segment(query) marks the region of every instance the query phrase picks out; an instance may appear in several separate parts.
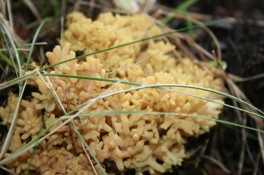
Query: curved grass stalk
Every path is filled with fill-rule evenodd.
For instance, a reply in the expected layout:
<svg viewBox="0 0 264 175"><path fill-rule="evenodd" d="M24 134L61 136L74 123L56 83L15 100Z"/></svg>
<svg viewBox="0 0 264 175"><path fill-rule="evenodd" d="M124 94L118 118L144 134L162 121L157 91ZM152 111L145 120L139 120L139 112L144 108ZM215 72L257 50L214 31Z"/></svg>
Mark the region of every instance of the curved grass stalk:
<svg viewBox="0 0 264 175"><path fill-rule="evenodd" d="M196 89L209 92L226 97L227 97L241 103L246 105L250 107L263 115L264 115L264 112L261 110L257 108L251 104L241 99L227 93L212 89L208 88L201 87L197 86L188 85L184 85L178 84L180 85L174 84L155 84L148 86L153 88L161 86L172 87L176 87L183 88ZM262 115L261 118L264 118Z"/></svg>
<svg viewBox="0 0 264 175"><path fill-rule="evenodd" d="M50 68L56 67L57 66L74 60L83 58L98 54L110 51L114 49L116 49L128 46L139 43L147 41L154 39L158 39L163 37L178 33L179 32L183 32L187 30L189 30L190 29L186 27L184 28L173 31L165 32L161 34L152 36L129 42L115 46L109 48L103 49L86 54L82 55L69 59L64 60L59 62L55 64L50 65L39 68L40 73L41 72ZM27 74L6 82L2 83L0 83L0 90L2 90L18 83L34 75L36 70L34 70L27 73ZM212 21L205 24L203 25L213 25L218 23L223 20L215 20L217 21ZM198 26L193 26L192 29L197 29L200 27Z"/></svg>
<svg viewBox="0 0 264 175"><path fill-rule="evenodd" d="M42 21L40 25L39 25L34 35L31 45L28 56L26 62L26 64L29 64L30 63L30 59L31 59L34 48L36 42L40 32L43 27L47 21L49 19L45 19L43 20Z"/></svg>
<svg viewBox="0 0 264 175"><path fill-rule="evenodd" d="M70 115L66 115L62 116L63 118L67 117L67 119L61 123L56 127L53 130L49 131L50 127L45 131L41 132L38 136L27 144L26 144L19 149L15 152L11 154L7 157L4 159L0 161L0 165L2 165L6 164L20 156L31 150L31 149L39 144L50 136L55 133L62 127L69 123L73 120L77 118L84 113L84 112L98 101L106 98L111 96L138 90L157 87L172 87L176 85L166 84L162 84L164 85L145 85L137 87L133 87L128 89L113 91L114 92L103 93L100 95L94 98L87 101L82 108L78 109L80 110L74 114ZM236 126L239 127L239 123L232 126ZM231 124L227 122L223 122L221 123L229 124ZM251 127L247 127L248 129Z"/></svg>
<svg viewBox="0 0 264 175"><path fill-rule="evenodd" d="M188 8L200 0L187 0L183 2L176 7L178 8L176 8L166 17L162 20L163 23L167 23L172 19L173 19L175 13L180 12L186 13Z"/></svg>
<svg viewBox="0 0 264 175"><path fill-rule="evenodd" d="M159 39L163 37L164 37L181 32L183 32L189 30L189 27L183 27L183 28L176 30L171 31L162 33L157 35L152 35L154 36L147 37L129 42L115 46L100 50L90 53L81 55L70 59L67 59L57 63L43 67L45 69L51 68L77 59L81 59L90 56L106 52L111 51L111 50L123 47L129 46L135 44L140 43L151 40L155 39ZM216 21L212 21L205 24L203 25L208 26L213 25L218 23L223 20L214 20ZM198 29L202 26L199 25L195 25L197 26L194 26L190 29Z"/></svg>
<svg viewBox="0 0 264 175"><path fill-rule="evenodd" d="M224 120L218 119L213 118L209 116L199 115L188 114L184 113L170 112L154 112L136 111L103 111L101 112L94 112L83 114L80 115L80 119L83 119L89 117L102 117L112 115L151 115L156 116L156 115L160 116L162 115L166 115L166 117L171 116L180 116L185 117L200 118L204 118L207 120L215 121L218 123L219 123L231 126L242 128L253 131L258 132L259 132L262 134L264 134L264 130L259 129L247 126Z"/></svg>
<svg viewBox="0 0 264 175"><path fill-rule="evenodd" d="M155 88L166 87L170 88L176 85L174 84L156 84L152 85L137 85L140 87L132 88L131 88L127 90L123 90L112 92L107 93L88 101L76 114L70 115L65 115L64 118L67 116L69 118L53 130L51 131L46 131L48 132L45 136L45 133L42 133L34 139L28 144L27 144L20 149L18 151L4 159L0 161L0 164L4 164L18 157L40 143L44 140L49 136L54 133L61 127L70 122L75 118L79 116L84 111L92 105L98 100L120 93L129 92L129 91L138 90L146 88ZM8 83L4 84L0 84L0 90L5 88L2 87L9 87L11 83L13 85L18 83L29 78L34 75L37 71L42 71L73 60L84 57L109 51L116 48L123 47L134 44L139 42L143 42L148 40L155 39L171 34L175 32L180 32L178 31L172 31L174 32L170 32L164 33L160 35L150 37L128 43L123 44L109 48L101 50L88 54L79 56L72 59L65 60L56 64L47 66L40 69L37 69L32 71L24 76L21 76L16 79L12 80ZM262 111L254 107L253 105L249 104L241 99L238 98L228 94L221 92L213 92L216 93L216 94L226 96L227 94L229 98L235 99L242 103L246 104L253 108L255 110L261 113L263 113ZM201 89L201 87L197 87L191 86L193 87L187 87L187 88L191 88L208 91L208 89L206 88ZM118 82L121 83L120 80L114 80L113 84ZM186 88L186 85L178 85L181 86L179 87ZM216 91L211 89L209 91L211 92ZM237 125L233 125L237 127L239 126ZM128 82L122 82L125 83L130 83ZM224 123L227 124L229 123Z"/></svg>
<svg viewBox="0 0 264 175"><path fill-rule="evenodd" d="M241 77L233 75L231 76L232 80L236 81L234 82L240 82L238 83L243 82L252 81L260 79L263 79L264 77L264 73L262 73L248 77Z"/></svg>
<svg viewBox="0 0 264 175"><path fill-rule="evenodd" d="M169 84L172 86L179 88L183 88L196 89L198 90L210 92L215 94L220 95L224 97L227 97L241 103L251 107L252 108L256 111L260 112L262 115L256 114L258 113L253 112L243 109L230 105L223 103L221 103L221 104L230 108L234 109L251 114L259 117L260 118L264 119L264 113L259 109L247 102L230 94L212 89L208 88L201 87L192 85L174 84ZM134 82L130 82L126 80L112 79L102 78L98 77L84 76L71 75L65 74L45 73L42 75L47 76L51 76L68 78L72 78L82 80L87 80L100 81L114 83L119 83L137 86L143 86L145 85L140 83ZM166 85L164 84L149 84L147 85L152 85L154 88L159 86L160 85ZM214 100L210 102L213 102L218 103ZM204 97L200 97L198 98L202 98ZM207 100L207 99L208 98L204 99Z"/></svg>
<svg viewBox="0 0 264 175"><path fill-rule="evenodd" d="M45 69L51 68L65 63L73 61L77 59L80 59L94 55L107 52L112 50L115 49L124 47L139 43L140 43L154 39L158 39L166 36L174 34L180 31L169 31L171 32L167 32L157 35L156 35L149 37L145 37L145 38L133 41L122 44L108 48L99 50L91 53L81 55L73 58L67 59L64 60L54 64L43 67Z"/></svg>
<svg viewBox="0 0 264 175"><path fill-rule="evenodd" d="M153 35L155 36L145 38L122 44L105 49L100 50L87 54L82 55L69 59L64 60L52 65L45 66L39 69L40 73L41 72L50 68L55 67L62 64L78 59L84 58L90 56L102 53L113 50L114 49L125 47L131 45L142 42L163 37L177 32L175 31L171 32L169 32L163 33L159 35ZM0 90L2 90L9 87L19 83L20 82L33 76L36 72L36 70L34 70L27 73L28 74L19 77L0 84Z"/></svg>
<svg viewBox="0 0 264 175"><path fill-rule="evenodd" d="M37 73L42 81L46 86L49 90L53 96L55 101L56 101L61 109L66 116L67 113L57 93L54 87L49 78L44 78L42 74L39 72L37 72Z"/></svg>
<svg viewBox="0 0 264 175"><path fill-rule="evenodd" d="M97 101L113 95L119 94L131 91L136 89L134 88L132 88L128 90L121 90L113 92L107 94L103 94L90 100L88 100L86 104L76 113L72 115L65 115L63 116L68 116L69 118L63 122L58 126L51 131L49 132L45 135L43 135L45 131L38 136L30 142L22 147L23 148L19 149L14 153L4 159L0 161L0 165L2 165L8 163L13 160L22 155L36 146L53 134L57 131L62 127L69 123L74 119L76 118L88 108L97 102Z"/></svg>
<svg viewBox="0 0 264 175"><path fill-rule="evenodd" d="M207 24L205 22L205 24L188 16L185 12L183 13L182 14L181 10L175 9L170 15L163 20L161 21L166 24L167 23L177 14L178 17L187 20L187 22L190 22L195 24L201 28L206 32L207 32L212 39L214 43L216 48L217 56L218 59L216 60L219 65L222 65L221 58L222 60L222 55L220 46L219 42L217 38L211 30L209 29ZM194 3L198 0L192 0L189 2ZM199 49L201 49L201 46L194 45ZM190 29L192 29L192 26L186 26ZM211 58L211 57L212 56L208 57ZM189 5L191 5L190 3ZM184 3L183 4L184 6Z"/></svg>
<svg viewBox="0 0 264 175"><path fill-rule="evenodd" d="M116 79L111 79L98 77L84 76L74 75L64 74L48 73L44 73L41 75L46 76L54 77L71 78L81 80L86 80L99 81L113 83L119 83L124 84L137 86L141 86L143 84L135 82L130 82L126 80Z"/></svg>
<svg viewBox="0 0 264 175"><path fill-rule="evenodd" d="M36 75L36 73L40 70L37 68L31 71L29 71L25 74L24 75L14 79L1 83L0 84L0 90L2 90L17 84L19 84L19 83L28 79L35 75Z"/></svg>
<svg viewBox="0 0 264 175"><path fill-rule="evenodd" d="M217 63L221 65L222 55L219 41L218 40L214 33L207 27L209 26L207 26L201 22L197 20L190 18L187 19L199 26L207 32L213 41L215 45L217 54Z"/></svg>
<svg viewBox="0 0 264 175"><path fill-rule="evenodd" d="M25 44L21 47L17 47L16 50L19 51L29 52L30 50L30 45L31 47L32 43L27 43L29 44ZM34 46L40 46L47 45L47 42L38 42L34 43ZM0 52L6 52L9 50L6 48L0 48Z"/></svg>
<svg viewBox="0 0 264 175"><path fill-rule="evenodd" d="M222 124L246 129L264 134L264 130L254 128L232 122L227 121L219 119L211 119L207 118L210 116L196 115L186 114L182 113L170 112L154 112L136 111L103 111L99 112L94 112L84 113L79 115L80 118L83 119L90 117L102 117L112 115L150 115L155 116L166 115L166 117L171 116L177 116L190 117L199 118L206 117L206 120L210 120L215 121ZM34 143L24 145L20 150L26 149L27 147L27 151L28 151L35 146L36 146L40 143L39 141L41 140L36 140L41 138L41 135L40 135L32 141ZM0 161L0 164L4 164L9 162L23 154L14 153L10 155L12 157L7 157L4 161ZM71 116L65 116L58 119L50 125L49 129L50 128L54 127L55 125L65 119L69 120ZM93 156L93 154L91 150L87 151L91 152Z"/></svg>
<svg viewBox="0 0 264 175"><path fill-rule="evenodd" d="M97 51L87 54L75 57L70 59L64 60L58 63L43 67L39 69L40 72L49 68L51 68L71 61L89 56L102 53L115 49L131 45L142 42L163 37L177 32L186 30L186 28L183 28L183 29L175 31L167 32L161 34L141 39L126 43L115 46ZM34 70L23 76L0 84L0 90L4 89L8 87L18 83L34 75L36 71L37 70ZM252 105L243 100L226 93L221 92L213 90L208 90L215 93L219 95L225 96L232 99L249 106L253 109L259 112L264 115L264 112ZM214 23L216 22L220 22L218 21L214 21ZM200 90L204 90L206 89L201 89L200 87ZM213 22L208 24L213 24Z"/></svg>

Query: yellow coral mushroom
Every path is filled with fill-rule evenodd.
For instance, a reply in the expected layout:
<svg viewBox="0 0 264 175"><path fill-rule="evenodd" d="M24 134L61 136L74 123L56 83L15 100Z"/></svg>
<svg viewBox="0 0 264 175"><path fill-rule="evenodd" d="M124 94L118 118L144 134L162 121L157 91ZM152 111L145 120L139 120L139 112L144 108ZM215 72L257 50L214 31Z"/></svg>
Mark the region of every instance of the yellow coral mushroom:
<svg viewBox="0 0 264 175"><path fill-rule="evenodd" d="M86 110L88 116L90 111L134 111L161 112L171 112L179 114L175 116L157 115L147 115L139 114L133 115L122 113L101 117L91 116L74 121L80 132L101 163L108 161L114 162L119 171L131 168L139 172L147 170L153 174L165 172L175 165L181 165L187 154L184 146L188 137L195 137L209 131L211 127L215 125L215 121L222 109L222 105L217 104L196 98L194 96L222 101L220 97L209 92L182 88L171 90L150 88L137 91L133 91L109 97L99 101L91 108ZM223 81L208 69L204 69L185 56L176 59L171 52L181 52L170 43L160 40L152 41L142 44L135 44L88 57L84 60L76 60L62 64L53 68L48 72L54 74L65 74L98 77L112 79L120 79L143 84L167 83L174 84L192 85L219 90L223 90ZM95 21L90 20L80 13L75 12L68 16L67 28L59 45L55 47L52 52L47 52L47 57L50 64L54 64L69 58L74 58L78 50L86 53L119 45L149 36L160 34L160 30L149 17L142 15L125 16L113 15L109 13L103 14ZM28 155L10 166L18 173L26 169L38 170L42 174L92 174L91 168L84 157L80 144L73 142L76 137L67 125L47 139L37 148L33 155ZM33 93L33 100L25 102L20 112L17 130L21 134L14 137L11 146L27 142L25 138L32 136L43 127L39 123L40 118L47 120L59 118L63 114L60 108L52 97L45 85L38 77L32 80L39 89L38 93ZM111 84L104 82L56 77L50 77L51 83L63 106L67 112L75 110L86 101L106 92L129 88L128 84L115 83ZM0 117L6 122L10 122L9 116L14 102L13 98L9 98L8 106L0 109ZM192 117L194 115L207 117ZM30 123L30 127L24 125Z"/></svg>

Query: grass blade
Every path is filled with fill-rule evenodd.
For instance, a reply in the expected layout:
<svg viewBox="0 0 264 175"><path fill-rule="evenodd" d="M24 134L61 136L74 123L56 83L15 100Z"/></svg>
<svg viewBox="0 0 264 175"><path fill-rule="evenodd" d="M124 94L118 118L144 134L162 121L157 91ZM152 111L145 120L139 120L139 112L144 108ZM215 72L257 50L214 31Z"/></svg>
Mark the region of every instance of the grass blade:
<svg viewBox="0 0 264 175"><path fill-rule="evenodd" d="M27 82L28 81L25 81L22 88L21 92L20 92L18 100L16 105L15 112L14 110L13 115L10 127L9 128L6 138L1 149L0 156L0 158L2 158L7 150L9 146L14 130L15 130L16 122L18 115L20 105L22 98Z"/></svg>
<svg viewBox="0 0 264 175"><path fill-rule="evenodd" d="M42 74L45 76L51 76L68 78L72 78L80 80L87 80L100 81L114 83L119 83L137 86L143 86L144 84L139 83L135 82L131 82L124 80L114 79L110 79L97 77L73 75L62 74L58 74L52 73L53 74L47 73ZM187 88L196 89L213 93L220 95L224 97L227 97L242 103L245 104L253 106L249 103L245 101L230 94L229 94L219 91L213 89L200 87L191 85L175 84L169 84L175 88ZM264 116L254 112L240 108L230 105L223 103L220 104L230 108L241 111L246 113L251 114L260 118L264 119ZM211 100L206 98L198 97L194 95L186 94L190 96L191 96L205 100L212 102L217 103L216 101L211 99ZM152 84L152 86L159 85L165 85L163 84ZM253 109L255 110L255 106Z"/></svg>
<svg viewBox="0 0 264 175"><path fill-rule="evenodd" d="M78 56L74 58L61 61L61 62L51 65L45 66L39 69L40 73L41 72L48 69L74 60L79 59L90 56L106 52L111 50L120 48L135 44L142 42L148 41L153 39L157 39L174 34L179 32L183 32L189 30L189 28L185 27L186 28L179 29L175 31L166 32L159 35L155 35L150 37L148 37L130 42L122 44L108 48L99 50L94 52ZM30 72L23 76L28 76L26 77L22 77L22 76L15 79L2 83L0 83L0 90L2 90L13 85L18 83L34 75L36 71L35 69L34 71ZM206 25L211 26L209 25L214 25L222 21L223 20L214 20L216 21L212 21L205 24ZM200 28L200 26L193 26L192 29L196 29Z"/></svg>
<svg viewBox="0 0 264 175"><path fill-rule="evenodd" d="M166 24L167 23L173 18L175 13L179 12L182 13L186 13L188 8L193 5L200 0L187 0L183 2L168 15L168 17L167 17L161 21ZM189 25L188 28L190 27Z"/></svg>
<svg viewBox="0 0 264 175"><path fill-rule="evenodd" d="M63 118L67 117L67 119L58 126L51 131L46 130L47 133L42 134L36 137L37 138L33 140L15 152L4 159L0 161L0 165L2 165L8 163L13 160L22 155L33 148L35 146L39 144L51 135L55 133L57 131L62 127L69 123L76 118L83 114L84 112L98 101L114 95L116 95L133 91L135 91L148 88L161 87L172 87L176 85L166 84L164 85L146 85L137 87L133 87L128 89L112 91L112 92L103 93L100 95L94 98L89 100L85 103L84 104L82 108L78 110L79 111L72 115L65 115L61 117ZM230 124L227 122L223 122L221 123ZM237 124L233 125L239 127L239 125Z"/></svg>
<svg viewBox="0 0 264 175"><path fill-rule="evenodd" d="M49 19L44 19L38 27L34 35L31 45L27 59L26 64L27 66L30 62L30 58L31 59L34 48L36 42L40 32L44 25L47 21Z"/></svg>
<svg viewBox="0 0 264 175"><path fill-rule="evenodd" d="M16 45L13 38L11 32L10 34L11 29L9 29L6 21L2 15L0 15L0 28L2 32L4 35L4 36L6 43L11 58L16 60L17 66L17 74L18 76L22 76L22 70L20 57L16 48Z"/></svg>

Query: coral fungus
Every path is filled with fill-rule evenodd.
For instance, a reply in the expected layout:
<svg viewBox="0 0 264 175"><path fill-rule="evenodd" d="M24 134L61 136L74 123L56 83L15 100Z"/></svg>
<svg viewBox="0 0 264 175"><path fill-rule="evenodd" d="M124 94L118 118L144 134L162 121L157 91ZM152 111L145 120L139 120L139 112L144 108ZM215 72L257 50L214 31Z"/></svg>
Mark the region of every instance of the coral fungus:
<svg viewBox="0 0 264 175"><path fill-rule="evenodd" d="M185 148L185 144L190 137L196 137L206 132L215 125L215 121L222 109L222 98L210 92L191 88L149 88L136 91L132 91L108 97L98 101L94 105L82 112L82 117L73 121L86 142L94 153L96 157L102 164L107 161L114 162L118 170L135 169L139 172L148 171L153 174L165 172L175 165L181 165L183 161L188 155ZM223 91L223 82L210 68L205 69L186 56L176 47L168 41L159 39L115 49L102 53L88 56L81 60L76 59L51 68L46 72L50 74L59 74L123 80L140 84L172 84L191 85ZM26 143L42 130L45 126L57 120L63 115L63 111L69 112L78 110L82 104L100 95L117 90L129 88L131 85L119 82L113 83L83 79L63 77L47 77L35 76L30 83L39 88L39 92L34 92L31 100L23 100L19 113L17 124L9 152L14 152L17 148ZM149 17L142 15L125 16L113 15L109 13L101 14L97 20L93 21L87 18L82 13L74 12L67 17L67 27L59 46L55 47L52 52L46 53L49 64L55 64L67 59L75 58L78 51L88 53L112 47L146 37L161 34L161 30ZM77 141L77 135L73 133L70 125L66 125L55 133L50 136L30 153L25 154L10 165L18 174L28 169L36 170L45 175L59 174L92 174L91 167L85 157L81 146ZM0 108L0 116L6 124L10 124L11 113L16 102L14 94L10 94L7 106ZM116 113L92 116L92 112L112 111ZM123 111L144 111L150 114L139 112L134 114L121 112ZM203 99L217 100L220 103L214 103ZM176 51L181 58L174 57ZM50 87L46 85L50 79ZM168 112L176 114L171 116ZM202 63L205 67L207 63Z"/></svg>

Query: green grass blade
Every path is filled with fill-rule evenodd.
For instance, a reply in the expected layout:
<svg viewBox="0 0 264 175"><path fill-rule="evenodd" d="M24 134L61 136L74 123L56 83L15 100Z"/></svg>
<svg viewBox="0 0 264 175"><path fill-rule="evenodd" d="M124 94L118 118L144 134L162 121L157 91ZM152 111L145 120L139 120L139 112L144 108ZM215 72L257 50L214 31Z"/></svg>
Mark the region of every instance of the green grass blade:
<svg viewBox="0 0 264 175"><path fill-rule="evenodd" d="M162 20L162 22L166 24L167 23L174 17L175 13L186 13L189 7L193 5L199 1L200 0L186 0L183 2L174 9L167 17ZM190 27L189 25L188 28Z"/></svg>
<svg viewBox="0 0 264 175"><path fill-rule="evenodd" d="M86 142L84 138L80 132L79 132L77 128L73 123L73 128L78 137L78 138L81 143L82 144L84 145L86 150L88 150L89 153L92 157L96 163L99 167L100 171L101 174L106 175L107 175L107 174L99 161L96 157L96 154L95 153ZM97 174L96 171L95 169L95 174Z"/></svg>
<svg viewBox="0 0 264 175"><path fill-rule="evenodd" d="M69 123L73 120L77 118L86 111L93 105L98 101L114 95L135 91L148 88L161 87L172 87L176 85L167 84L165 85L146 85L137 87L133 87L128 89L112 91L111 92L103 93L100 95L94 98L87 101L82 108L77 111L79 112L77 112L72 115L66 115L62 116L63 118L67 117L67 120L64 121L58 126L51 131L48 131L47 129L47 133L45 133L39 136L36 137L38 138L37 140L35 139L27 144L27 146L24 146L20 149L19 149L14 153L10 155L4 159L0 161L0 165L2 165L8 163L18 157L22 155L33 148L35 146L39 144L51 135L55 133L57 131L62 127Z"/></svg>
<svg viewBox="0 0 264 175"><path fill-rule="evenodd" d="M46 69L54 67L77 59L80 59L98 54L103 53L116 49L132 45L144 42L151 40L158 39L160 39L167 36L181 32L188 31L189 29L189 27L183 27L183 28L172 31L166 32L156 35L151 36L125 43L115 46L107 48L92 52L92 53L85 54L78 56L74 58L64 60L55 64L49 65L45 67L42 68L45 69ZM211 26L209 25L214 25L222 21L223 20L214 20L216 21L211 21L203 25ZM198 29L202 26L196 25L195 25L191 27L193 30Z"/></svg>
<svg viewBox="0 0 264 175"><path fill-rule="evenodd" d="M0 51L0 60L4 62L9 66L14 68L15 69L16 68L12 62L13 61L10 61L8 57L4 54L2 54L4 53Z"/></svg>
<svg viewBox="0 0 264 175"><path fill-rule="evenodd" d="M9 47L10 57L13 58L13 56L16 61L18 70L17 68L17 74L20 76L22 76L22 66L21 66L22 64L20 59L21 59L17 50L16 45L13 38L11 32L10 34L10 29L8 29L6 20L4 19L2 15L0 15L0 26L1 30L5 37L4 36L6 43L8 49Z"/></svg>
<svg viewBox="0 0 264 175"><path fill-rule="evenodd" d="M141 39L126 43L111 47L111 48L104 49L100 50L87 54L81 55L71 59L64 60L56 64L45 66L39 69L39 71L46 70L49 68L55 67L64 63L69 62L74 60L83 58L94 55L106 52L111 50L120 48L124 47L138 43L151 40L153 39L157 39L179 32L183 32L189 30L189 28L185 27L186 28L179 29L176 31L166 32L159 35L156 35L149 37ZM0 83L0 90L2 90L20 82L32 76L36 73L36 69L35 71L30 72L26 75L22 75L27 77L19 77L15 79L2 83ZM208 23L204 25L214 25L222 21L223 20L217 20L209 22ZM193 26L193 29L197 29L200 27L198 26Z"/></svg>
<svg viewBox="0 0 264 175"><path fill-rule="evenodd" d="M37 74L35 73L39 70L37 69L34 70L29 72L25 74L24 75L14 79L1 83L0 84L0 90L2 90L17 84L19 84L19 83L28 79L35 75Z"/></svg>
<svg viewBox="0 0 264 175"><path fill-rule="evenodd" d="M134 82L130 82L126 80L116 79L110 79L98 77L85 76L75 75L64 74L48 73L44 73L41 75L46 76L56 77L69 78L81 80L88 80L99 81L113 83L120 83L129 85L133 85L138 86L142 85L142 84Z"/></svg>
<svg viewBox="0 0 264 175"><path fill-rule="evenodd" d="M180 4L175 10L183 12L187 12L188 8L190 7L199 1L200 0L186 0Z"/></svg>
<svg viewBox="0 0 264 175"><path fill-rule="evenodd" d="M26 65L28 65L30 62L34 48L36 42L40 32L43 27L47 21L49 19L44 19L38 27L34 35L31 45L28 56L26 61Z"/></svg>
<svg viewBox="0 0 264 175"><path fill-rule="evenodd" d="M191 115L182 113L166 112L156 112L136 111L99 111L101 112L96 112L80 113L79 117L82 119L89 117L100 117L114 115L151 115L155 116L156 115L165 115L166 117L173 116L177 116L198 117L206 117L209 121L208 116L196 115ZM44 136L45 132L49 132L47 131L54 126L62 120L67 119L68 123L73 118L70 116L62 116L61 118L57 119L57 121L50 125L49 129L41 133L37 136L30 142L26 144L19 149L14 153L13 153L3 160L0 161L0 165L6 164L7 163L15 159L31 149L41 143L46 137ZM211 119L219 123L221 123L225 125L232 126L245 129L254 131L259 132L264 135L264 131L260 129L258 129L243 125L227 121L219 119Z"/></svg>
<svg viewBox="0 0 264 175"><path fill-rule="evenodd" d="M264 130L259 129L236 123L220 119L211 118L210 116L196 115L182 113L172 112L155 112L137 111L120 111L116 110L118 111L106 111L94 112L90 112L85 114L81 114L79 118L84 119L90 117L103 117L107 116L128 115L140 115L144 116L148 115L155 116L167 116L165 117L174 116L179 116L197 118L204 118L207 120L215 121L222 124L232 126L249 130L262 133L263 134L264 134Z"/></svg>
<svg viewBox="0 0 264 175"><path fill-rule="evenodd" d="M59 74L51 73L53 74L47 73L43 73L44 76L51 76L67 78L71 78L81 80L87 80L100 81L114 83L119 83L137 86L143 86L144 84L134 82L130 82L125 80L113 79L102 78L98 77L84 76L71 75L63 74ZM214 90L209 88L205 88L191 85L173 84L170 84L176 88L189 88L196 89L204 91L206 91L220 95L225 97L229 97L229 98L238 100L238 99L243 101L243 103L248 103L245 101L229 94L219 91ZM241 111L246 113L251 114L258 117L263 119L264 118L263 116L251 111L236 107L228 104L222 103L220 104L222 105L223 105L229 108L230 108ZM197 98L215 103L219 103L214 100L206 98L199 97L194 95L186 94L188 95ZM155 86L157 84L151 84Z"/></svg>

